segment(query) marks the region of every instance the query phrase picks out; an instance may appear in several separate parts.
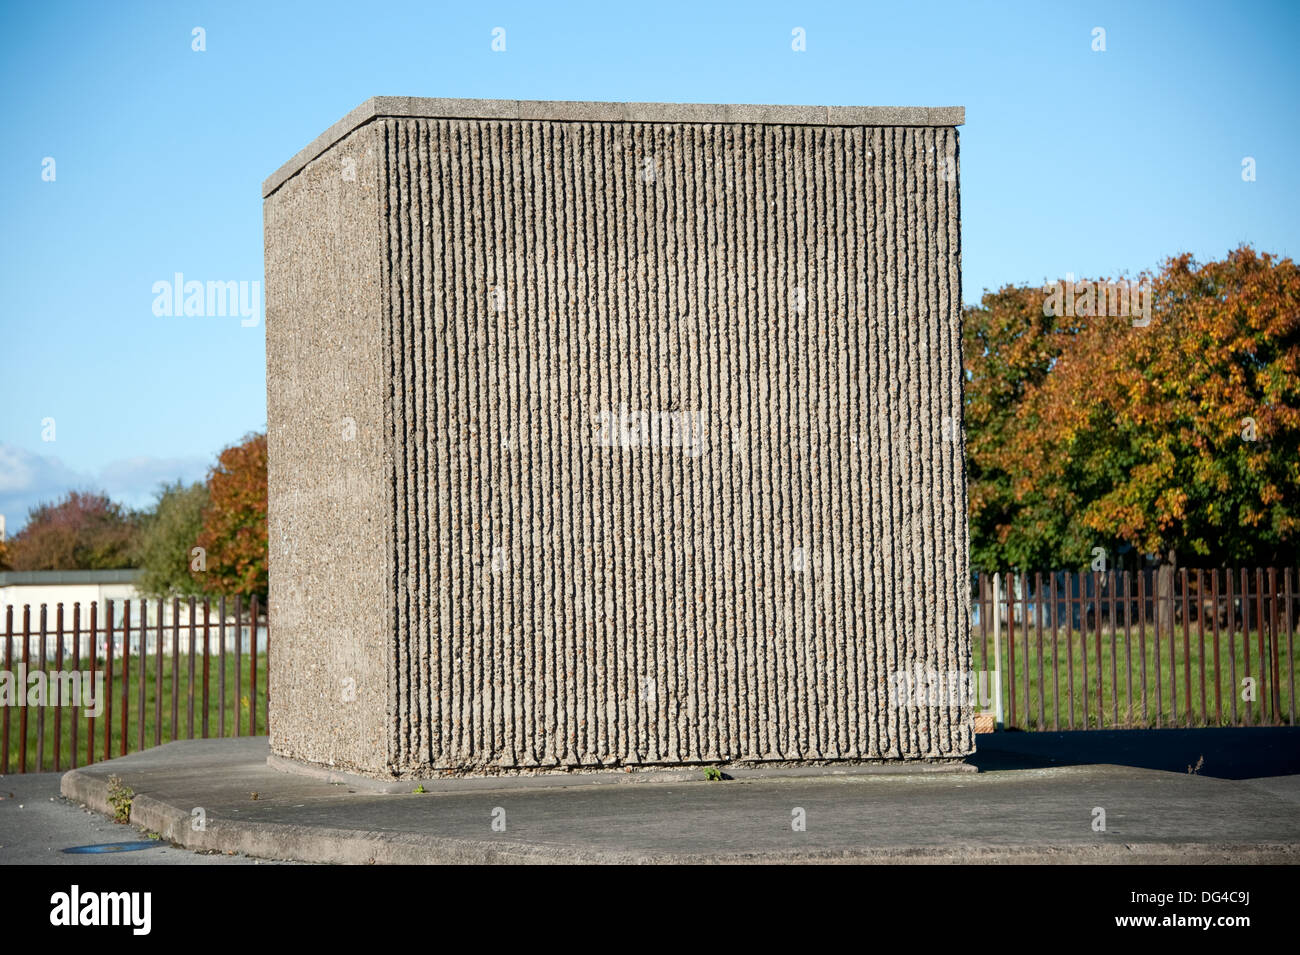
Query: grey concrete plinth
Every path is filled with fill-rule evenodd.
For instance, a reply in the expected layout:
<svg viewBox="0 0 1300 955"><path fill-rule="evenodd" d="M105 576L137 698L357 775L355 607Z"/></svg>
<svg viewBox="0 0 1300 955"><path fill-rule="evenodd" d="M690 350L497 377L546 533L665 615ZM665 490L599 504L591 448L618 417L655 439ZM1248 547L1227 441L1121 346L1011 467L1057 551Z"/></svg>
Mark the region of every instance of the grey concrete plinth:
<svg viewBox="0 0 1300 955"><path fill-rule="evenodd" d="M314 778L269 767L266 737L181 741L72 771L62 778L62 794L109 815L111 778L133 792L130 824L192 849L312 862L862 862L1251 864L1300 862L1300 775L1295 775L1296 729L1251 728L1201 732L1162 730L1109 741L1130 765L1092 764L1086 734L1000 734L979 737L978 772L880 774L830 768L776 770L710 783L698 769L537 777L456 778L380 791L358 779ZM22 817L0 811L0 847L17 840L3 831ZM1204 755L1205 776L1185 772L1187 753ZM1097 806L1105 808L1105 830L1094 829Z"/></svg>
<svg viewBox="0 0 1300 955"><path fill-rule="evenodd" d="M785 107L371 99L265 182L268 399L272 750L277 756L379 778L583 768L961 759L974 748L969 699L898 705L899 675L969 673L966 494L961 427L960 259L956 108Z"/></svg>
<svg viewBox="0 0 1300 955"><path fill-rule="evenodd" d="M266 765L277 771L373 792L406 793L416 784L430 792L464 792L474 789L570 787L574 786L654 782L659 783L697 781L713 766L700 765L654 766L624 766L621 771L581 766L565 770L543 769L480 770L460 774L445 772L437 776L394 779L380 779L270 754ZM783 765L728 763L725 778L738 780L787 779L806 777L895 775L978 772L977 767L963 759L917 760L828 761L817 764L805 761Z"/></svg>

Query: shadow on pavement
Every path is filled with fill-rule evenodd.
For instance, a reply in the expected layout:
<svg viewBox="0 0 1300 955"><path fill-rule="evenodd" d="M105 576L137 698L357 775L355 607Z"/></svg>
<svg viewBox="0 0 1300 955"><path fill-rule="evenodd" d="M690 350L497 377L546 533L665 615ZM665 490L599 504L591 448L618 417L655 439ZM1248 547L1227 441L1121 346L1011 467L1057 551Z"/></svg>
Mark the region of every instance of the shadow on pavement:
<svg viewBox="0 0 1300 955"><path fill-rule="evenodd" d="M1235 727L1227 728L1080 731L1068 732L1002 732L976 736L976 754L968 760L982 771L1081 765L1109 764L1184 773L1199 765L1198 775L1226 779L1241 779L1300 774L1300 727Z"/></svg>

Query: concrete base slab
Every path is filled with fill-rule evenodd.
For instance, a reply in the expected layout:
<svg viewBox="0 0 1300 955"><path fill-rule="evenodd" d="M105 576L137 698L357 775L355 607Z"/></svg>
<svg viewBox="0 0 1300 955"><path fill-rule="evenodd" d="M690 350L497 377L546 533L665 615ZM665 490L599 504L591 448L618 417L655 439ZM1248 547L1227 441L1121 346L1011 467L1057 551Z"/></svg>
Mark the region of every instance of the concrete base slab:
<svg viewBox="0 0 1300 955"><path fill-rule="evenodd" d="M450 773L439 776L380 780L304 761L285 758L272 753L267 757L267 765L276 770L349 786L358 790L387 793L409 793L419 785L427 792L464 792L478 790L512 790L593 785L694 782L706 779L705 770L710 767L718 769L726 780L747 780L839 776L956 773L976 773L979 768L964 759L942 760L900 760L885 762L844 761L810 765L704 763L683 767L643 765L604 769L517 769L492 775L463 775Z"/></svg>
<svg viewBox="0 0 1300 955"><path fill-rule="evenodd" d="M780 773L710 783L703 776L596 785L567 774L538 785L536 777L444 780L438 791L375 792L341 781L272 769L266 738L182 741L70 772L62 780L63 794L107 814L110 776L133 791L131 822L188 848L237 852L256 857L326 863L627 863L716 862L1213 863L1300 862L1300 776L1271 776L1266 784L1105 764L898 775L835 771ZM1105 831L1093 830L1097 807L1105 810Z"/></svg>

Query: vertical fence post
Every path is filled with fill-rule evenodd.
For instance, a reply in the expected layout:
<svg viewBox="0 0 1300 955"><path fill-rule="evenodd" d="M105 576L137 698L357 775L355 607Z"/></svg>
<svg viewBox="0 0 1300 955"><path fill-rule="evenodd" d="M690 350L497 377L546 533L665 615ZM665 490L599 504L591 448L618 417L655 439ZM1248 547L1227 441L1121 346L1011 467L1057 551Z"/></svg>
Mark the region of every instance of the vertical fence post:
<svg viewBox="0 0 1300 955"><path fill-rule="evenodd" d="M130 683L130 637L131 603L128 599L123 602L123 651L122 672L123 684L121 702L121 725L119 747L120 755L125 756L128 750Z"/></svg>
<svg viewBox="0 0 1300 955"><path fill-rule="evenodd" d="M105 666L105 705L102 711L104 715L104 735L103 760L112 759L111 745L113 705L114 619L112 600L105 600L106 653Z"/></svg>
<svg viewBox="0 0 1300 955"><path fill-rule="evenodd" d="M187 686L187 739L194 739L195 679L196 668L195 663L197 625L196 598L191 595L187 600L189 641L188 651Z"/></svg>
<svg viewBox="0 0 1300 955"><path fill-rule="evenodd" d="M1213 609L1213 651L1215 682L1215 699L1216 707L1215 726L1222 725L1221 687L1222 677L1220 661L1219 587L1218 583L1219 577L1218 569L1212 569L1211 574L1211 598Z"/></svg>
<svg viewBox="0 0 1300 955"><path fill-rule="evenodd" d="M1052 651L1053 697L1053 730L1058 732L1060 728L1059 711L1059 669L1058 636L1059 614L1056 599L1056 575L1053 571L1049 577L1050 622Z"/></svg>
<svg viewBox="0 0 1300 955"><path fill-rule="evenodd" d="M28 707L21 707L19 717L19 773L25 773L27 764L28 714ZM30 672L30 604L25 604L23 608L23 631L22 668L24 672Z"/></svg>
<svg viewBox="0 0 1300 955"><path fill-rule="evenodd" d="M43 603L40 605L39 630L38 663L39 671L44 675L47 669L46 649L47 633L47 605ZM40 705L37 709L37 748L36 771L41 773L44 769L45 739L45 707Z"/></svg>
<svg viewBox="0 0 1300 955"><path fill-rule="evenodd" d="M1006 607L1008 612L1007 631L1009 700L1009 727L1017 726L1016 713L1016 677L1014 607L1015 576L1009 573L1005 579L1007 585L1006 600Z"/></svg>
<svg viewBox="0 0 1300 955"><path fill-rule="evenodd" d="M1264 614L1264 568L1258 566L1255 570L1255 623L1260 634L1260 681L1255 692L1256 699L1260 701L1260 726L1270 717L1265 715L1265 704L1269 702L1269 658L1264 649L1264 628L1269 625L1269 620Z"/></svg>
<svg viewBox="0 0 1300 955"><path fill-rule="evenodd" d="M61 674L63 670L63 602L58 602L56 606L56 648L54 678L48 681L47 685L54 696L55 710L53 751L53 769L57 772L61 769L62 746L62 685Z"/></svg>
<svg viewBox="0 0 1300 955"><path fill-rule="evenodd" d="M1158 568L1152 571L1152 585L1151 606L1154 629L1153 637L1155 688L1156 692L1155 709L1155 724L1158 729L1163 724L1163 697L1161 648L1162 644L1162 624L1159 592L1160 588L1159 579L1160 572ZM1168 615L1172 634L1172 610ZM1173 578L1170 574L1171 586Z"/></svg>
<svg viewBox="0 0 1300 955"><path fill-rule="evenodd" d="M1044 647L1042 631L1042 611L1043 591L1041 573L1036 571L1034 575L1034 584L1035 630L1038 659L1038 677L1039 701L1037 729L1041 731L1046 728L1045 715L1045 692Z"/></svg>
<svg viewBox="0 0 1300 955"><path fill-rule="evenodd" d="M1244 676L1248 678L1252 677L1250 637L1250 621L1249 576L1246 568L1240 568L1242 615ZM1243 713L1245 725L1253 725L1253 709L1251 700L1243 700ZM1239 688L1234 685L1234 695L1239 694Z"/></svg>
<svg viewBox="0 0 1300 955"><path fill-rule="evenodd" d="M1234 574L1231 568L1225 570L1225 600L1227 619L1228 653L1230 672L1229 694L1231 705L1231 719L1234 726L1239 724L1237 701L1238 700L1235 643L1236 619L1234 589Z"/></svg>
<svg viewBox="0 0 1300 955"><path fill-rule="evenodd" d="M13 673L13 604L9 604L4 610L4 665L5 673ZM0 731L4 736L4 746L0 746L0 776L9 776L9 711L14 707L0 707L4 709L4 715L0 717L3 727Z"/></svg>
<svg viewBox="0 0 1300 955"><path fill-rule="evenodd" d="M1147 617L1146 584L1147 574L1146 570L1139 568L1137 574L1138 596L1137 606L1139 619L1139 650L1142 708L1142 724L1145 729L1149 724L1147 657L1145 636Z"/></svg>
<svg viewBox="0 0 1300 955"><path fill-rule="evenodd" d="M171 658L172 662L171 685L171 738L173 742L179 740L179 708L180 686L180 626L179 611L180 607L179 598L174 596L172 600L172 649Z"/></svg>
<svg viewBox="0 0 1300 955"><path fill-rule="evenodd" d="M258 596L254 594L250 601L250 735L257 736L257 680L258 658L257 637L258 619ZM1014 701L1013 703L1013 720L1014 718Z"/></svg>
<svg viewBox="0 0 1300 955"><path fill-rule="evenodd" d="M80 759L79 752L79 734L78 730L80 719L84 712L84 708L81 704L94 689L92 680L89 688L82 686L80 699L73 711L70 729L71 768L78 768ZM80 632L81 628L80 611L80 601L73 604L73 639L72 652L74 669L79 672L82 670L80 647Z"/></svg>
<svg viewBox="0 0 1300 955"><path fill-rule="evenodd" d="M164 695L163 663L164 655L164 634L165 604L163 598L159 596L156 607L155 679L154 720L155 718L154 741L155 746L161 745L162 739L163 716L162 703Z"/></svg>
<svg viewBox="0 0 1300 955"><path fill-rule="evenodd" d="M205 594L203 608L203 656L202 679L202 711L201 728L202 738L208 738L209 732L209 668L210 646L210 597Z"/></svg>
<svg viewBox="0 0 1300 955"><path fill-rule="evenodd" d="M1078 599L1080 645L1081 653L1081 671L1082 681L1080 689L1080 698L1083 710L1081 728L1086 731L1089 727L1091 684L1089 674L1088 639L1088 630L1086 616L1086 582L1087 578L1082 571L1076 574L1079 594Z"/></svg>
<svg viewBox="0 0 1300 955"><path fill-rule="evenodd" d="M1134 724L1132 639L1131 634L1132 598L1132 574L1126 570L1122 572L1125 634L1124 638L1126 654L1126 710L1125 725L1130 726Z"/></svg>
<svg viewBox="0 0 1300 955"><path fill-rule="evenodd" d="M1183 566L1180 570L1180 581L1182 589L1183 640L1184 660L1184 689L1185 723L1189 729L1192 724L1192 664L1190 652L1189 584L1187 568Z"/></svg>
<svg viewBox="0 0 1300 955"><path fill-rule="evenodd" d="M43 675L47 669L46 649L47 631L47 604L41 603L40 608L39 620L38 669ZM37 709L36 729L37 737L36 772L44 771L45 739L45 707L40 705Z"/></svg>
<svg viewBox="0 0 1300 955"><path fill-rule="evenodd" d="M1170 581L1169 602L1169 725L1174 726L1178 721L1178 581L1182 578L1183 586L1183 603L1187 603L1187 568L1183 567ZM1187 643L1187 615L1183 612L1183 640ZM1192 674L1188 674L1189 681Z"/></svg>
<svg viewBox="0 0 1300 955"><path fill-rule="evenodd" d="M242 659L242 601L240 596L236 594L234 607L235 629L235 659L234 736L241 736Z"/></svg>
<svg viewBox="0 0 1300 955"><path fill-rule="evenodd" d="M1289 714L1291 727L1296 725L1295 704L1296 700L1295 681L1295 660L1293 648L1293 602L1292 569L1289 565L1285 570L1285 612L1287 643L1287 654L1289 674L1289 693L1290 697Z"/></svg>
<svg viewBox="0 0 1300 955"><path fill-rule="evenodd" d="M1022 627L1024 643L1023 665L1024 671L1024 690L1025 694L1023 723L1027 729L1032 719L1032 711L1030 685L1030 677L1031 661L1030 644L1028 574L1023 572L1019 577L1019 581L1021 593Z"/></svg>
<svg viewBox="0 0 1300 955"><path fill-rule="evenodd" d="M987 587L986 582L987 574L981 571L976 574L977 593L976 600L978 608L979 626L979 662L981 681L977 681L978 685L977 691L980 695L979 703L982 708L987 706L991 697L986 694L991 693L988 675L987 646L987 616L986 595ZM972 649L972 662L976 659ZM972 627L972 638L974 641L974 633Z"/></svg>
<svg viewBox="0 0 1300 955"><path fill-rule="evenodd" d="M1118 572L1112 568L1109 572L1108 585L1110 594L1109 626L1111 638L1111 667L1112 727L1119 725L1118 696L1117 633L1116 617L1117 603L1117 590Z"/></svg>
<svg viewBox="0 0 1300 955"><path fill-rule="evenodd" d="M219 642L218 701L218 737L226 737L226 710L225 706L226 696L226 606L225 595L221 594L219 598Z"/></svg>
<svg viewBox="0 0 1300 955"><path fill-rule="evenodd" d="M1279 632L1278 617L1278 598L1276 568L1270 567L1268 571L1268 581L1270 596L1270 647L1271 669L1270 680L1271 696L1270 696L1273 721L1277 726L1282 724L1280 691L1278 641Z"/></svg>
<svg viewBox="0 0 1300 955"><path fill-rule="evenodd" d="M1073 610L1072 601L1074 584L1068 571L1063 574L1066 591L1065 595L1067 660L1067 685L1068 727L1071 731L1075 729L1074 691L1075 684L1074 671L1073 636Z"/></svg>
<svg viewBox="0 0 1300 955"><path fill-rule="evenodd" d="M137 749L142 752L146 746L146 710L147 696L146 687L148 672L147 668L148 656L148 622L147 618L148 604L146 599L140 598L140 636L137 702Z"/></svg>
<svg viewBox="0 0 1300 955"><path fill-rule="evenodd" d="M1198 643L1201 709L1201 726L1209 726L1206 686L1206 664L1204 630L1205 594L1203 569L1196 569L1196 594Z"/></svg>
<svg viewBox="0 0 1300 955"><path fill-rule="evenodd" d="M1101 590L1102 582L1105 578L1101 572L1094 571L1093 575L1095 630L1096 666L1097 674L1097 726L1099 730L1103 725L1104 705L1103 684L1104 678L1104 670L1102 648L1102 612L1103 606Z"/></svg>
<svg viewBox="0 0 1300 955"><path fill-rule="evenodd" d="M86 764L92 764L95 760L95 718L93 710L102 711L104 705L105 693L98 687L96 680L98 637L98 601L92 601L90 605L89 663L92 685L97 689L91 714L87 719L87 749Z"/></svg>

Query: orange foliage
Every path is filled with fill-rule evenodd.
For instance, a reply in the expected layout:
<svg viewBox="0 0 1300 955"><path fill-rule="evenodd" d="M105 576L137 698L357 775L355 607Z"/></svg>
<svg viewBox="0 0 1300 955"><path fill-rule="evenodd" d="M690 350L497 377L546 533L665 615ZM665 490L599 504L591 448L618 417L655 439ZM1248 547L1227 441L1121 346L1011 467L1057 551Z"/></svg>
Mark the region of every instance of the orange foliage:
<svg viewBox="0 0 1300 955"><path fill-rule="evenodd" d="M206 550L207 572L211 591L220 593L265 596L267 589L267 445L264 433L247 436L243 443L224 449L208 477L209 499L197 545Z"/></svg>
<svg viewBox="0 0 1300 955"><path fill-rule="evenodd" d="M1003 290L966 315L978 330L1019 321L1023 331L1008 342L994 341L999 357L989 358L968 333L966 363L973 372L967 409L972 481L972 537L1001 537L996 546L973 542L984 562L1024 567L1082 563L1096 545L1112 553L1126 543L1146 554L1176 553L1184 561L1284 562L1295 558L1300 537L1300 271L1293 262L1242 247L1222 260L1199 265L1187 254L1169 260L1150 282L1154 298L1151 324L1137 328L1129 317L1029 317L1036 289ZM986 380L1025 363L1053 356L1050 369L1029 379L1018 393L1002 394Z"/></svg>

